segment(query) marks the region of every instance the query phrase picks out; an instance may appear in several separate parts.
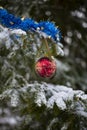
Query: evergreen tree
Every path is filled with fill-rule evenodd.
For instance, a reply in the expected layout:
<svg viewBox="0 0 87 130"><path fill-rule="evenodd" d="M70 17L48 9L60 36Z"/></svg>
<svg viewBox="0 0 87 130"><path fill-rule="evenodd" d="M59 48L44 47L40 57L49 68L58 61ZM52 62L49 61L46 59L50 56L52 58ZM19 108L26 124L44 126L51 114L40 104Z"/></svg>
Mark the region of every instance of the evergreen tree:
<svg viewBox="0 0 87 130"><path fill-rule="evenodd" d="M52 16L51 20L55 20L56 24L60 25L61 29L63 33L63 38L61 41L64 45L63 49L62 46L63 45L54 43L54 41L42 33L34 32L28 32L18 29L9 29L4 26L0 25L0 130L87 130L87 93L86 95L87 89L87 79L86 81L87 73L87 59L86 61L87 53L87 49L86 44L87 38L86 34L87 22L86 24L87 13L86 0L82 1L83 0L69 1L71 0L63 1L51 0L45 1L40 0L26 1L28 0L22 1L18 0L18 1L5 1L0 0L0 5L8 9L12 13L23 16L23 13L27 17L31 16L38 21L43 20L43 15L46 20ZM53 61L55 61L57 68L55 75L51 78L44 78L39 75L35 71L35 66L38 60L42 57L46 57L50 56L49 52L50 52L53 57L54 55ZM47 48L45 39L47 40L50 51ZM65 55L63 57L63 50Z"/></svg>

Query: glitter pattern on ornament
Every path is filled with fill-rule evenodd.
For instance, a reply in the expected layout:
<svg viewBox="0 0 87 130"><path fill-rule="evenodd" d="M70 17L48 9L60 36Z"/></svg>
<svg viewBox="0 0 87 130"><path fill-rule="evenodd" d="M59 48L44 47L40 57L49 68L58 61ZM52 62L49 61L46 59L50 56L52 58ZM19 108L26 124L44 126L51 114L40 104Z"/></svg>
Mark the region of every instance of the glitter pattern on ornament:
<svg viewBox="0 0 87 130"><path fill-rule="evenodd" d="M36 62L35 66L35 70L38 75L44 78L52 78L54 75L56 71L56 63L52 60L47 57L43 57L41 58Z"/></svg>

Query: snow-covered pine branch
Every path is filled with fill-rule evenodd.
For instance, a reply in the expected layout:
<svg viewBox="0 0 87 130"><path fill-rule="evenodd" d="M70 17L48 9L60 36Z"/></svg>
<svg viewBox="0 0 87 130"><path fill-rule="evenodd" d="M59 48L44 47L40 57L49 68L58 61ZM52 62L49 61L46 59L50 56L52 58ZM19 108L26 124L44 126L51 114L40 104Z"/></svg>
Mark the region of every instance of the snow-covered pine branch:
<svg viewBox="0 0 87 130"><path fill-rule="evenodd" d="M30 100L26 106L30 106L28 105L32 102L38 107L42 107L43 105L47 108L46 109L50 110L54 109L55 104L56 105L58 109L58 110L67 111L71 113L76 113L82 116L87 117L87 96L83 91L79 90L74 90L71 88L65 87L67 86L58 85L48 84L44 82L40 83L39 84L36 80L33 84L28 84L25 86L21 88L16 88L15 86L15 89L11 89L10 91L10 89L3 92L0 96L0 100L1 100L7 97L10 97L11 105L11 106L15 107L19 107L20 102L23 103L20 101L20 97L22 97L25 101L25 103L28 99ZM30 96L31 94L31 98ZM33 99L35 100L32 100Z"/></svg>

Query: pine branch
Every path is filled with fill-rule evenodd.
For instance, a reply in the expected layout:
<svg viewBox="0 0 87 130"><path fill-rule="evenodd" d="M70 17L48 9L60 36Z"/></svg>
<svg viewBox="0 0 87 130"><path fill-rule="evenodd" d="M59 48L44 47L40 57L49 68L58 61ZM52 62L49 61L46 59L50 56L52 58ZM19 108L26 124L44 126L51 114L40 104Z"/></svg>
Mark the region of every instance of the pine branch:
<svg viewBox="0 0 87 130"><path fill-rule="evenodd" d="M60 60L56 60L56 62L58 66L58 72L56 72L56 74L53 79L45 80L43 78L37 77L36 72L35 74L34 66L36 59L43 55L42 50L40 53L39 51L39 56L37 56L38 48L43 41L43 40L37 33L35 34L30 33L26 35L25 31L19 30L10 30L1 26L0 27L0 102L2 103L6 103L10 102L9 106L15 110L14 113L19 112L18 116L22 115L22 121L26 122L24 126L25 127L28 123L30 128L30 129L35 129L41 128L41 130L57 129L68 130L78 129L77 124L81 126L82 129L82 127L87 128L87 96L83 91L79 90L74 90L65 86L52 84L52 82L57 81L59 76L60 77L62 76L59 74L63 74L67 80L66 74L65 76L65 71L67 72L69 71L69 67L67 64L63 64ZM51 44L54 49L53 54L56 53L55 48L51 41ZM32 124L35 124L34 128L33 128ZM62 49L62 47L58 46L59 47Z"/></svg>

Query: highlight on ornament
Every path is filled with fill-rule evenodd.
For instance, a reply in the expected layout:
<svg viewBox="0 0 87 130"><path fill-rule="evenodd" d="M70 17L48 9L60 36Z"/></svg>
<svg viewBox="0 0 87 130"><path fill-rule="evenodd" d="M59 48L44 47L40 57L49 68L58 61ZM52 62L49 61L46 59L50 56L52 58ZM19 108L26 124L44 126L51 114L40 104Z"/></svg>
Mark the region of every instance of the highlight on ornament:
<svg viewBox="0 0 87 130"><path fill-rule="evenodd" d="M41 58L36 62L35 66L35 70L38 75L44 78L51 78L55 75L56 71L56 64L53 59L52 61L51 59L47 57L43 57Z"/></svg>

